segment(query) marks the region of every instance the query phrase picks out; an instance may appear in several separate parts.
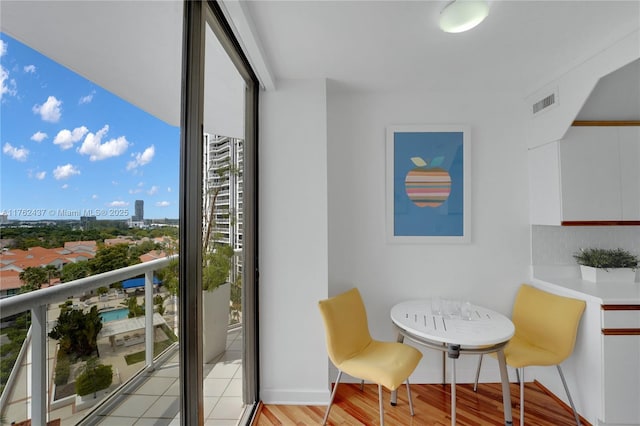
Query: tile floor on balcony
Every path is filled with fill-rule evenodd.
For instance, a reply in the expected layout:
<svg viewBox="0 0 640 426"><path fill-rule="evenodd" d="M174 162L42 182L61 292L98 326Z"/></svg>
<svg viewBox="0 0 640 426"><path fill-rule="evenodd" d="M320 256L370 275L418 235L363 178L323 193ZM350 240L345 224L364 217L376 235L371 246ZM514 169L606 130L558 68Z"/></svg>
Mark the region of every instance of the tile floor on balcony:
<svg viewBox="0 0 640 426"><path fill-rule="evenodd" d="M180 425L180 421L178 354L175 354L171 359L155 370L141 386L129 393L120 405L107 414L98 416L100 425L115 425L119 426L134 425ZM205 378L203 387L205 425L218 426L237 425L244 409L242 398L242 328L237 328L229 331L227 338L227 351L214 363L205 365L203 373Z"/></svg>

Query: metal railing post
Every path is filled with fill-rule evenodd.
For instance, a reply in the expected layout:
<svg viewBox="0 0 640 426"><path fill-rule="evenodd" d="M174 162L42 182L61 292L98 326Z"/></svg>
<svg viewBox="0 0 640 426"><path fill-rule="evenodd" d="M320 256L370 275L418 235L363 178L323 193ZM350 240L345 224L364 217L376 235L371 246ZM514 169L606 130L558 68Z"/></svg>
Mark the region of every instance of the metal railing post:
<svg viewBox="0 0 640 426"><path fill-rule="evenodd" d="M153 279L154 271L147 271L145 274L145 363L147 368L154 366L154 330L153 317L154 313L153 294Z"/></svg>
<svg viewBox="0 0 640 426"><path fill-rule="evenodd" d="M46 320L47 305L38 305L31 309L32 330L31 371L31 424L36 425L45 425L47 413L47 345Z"/></svg>

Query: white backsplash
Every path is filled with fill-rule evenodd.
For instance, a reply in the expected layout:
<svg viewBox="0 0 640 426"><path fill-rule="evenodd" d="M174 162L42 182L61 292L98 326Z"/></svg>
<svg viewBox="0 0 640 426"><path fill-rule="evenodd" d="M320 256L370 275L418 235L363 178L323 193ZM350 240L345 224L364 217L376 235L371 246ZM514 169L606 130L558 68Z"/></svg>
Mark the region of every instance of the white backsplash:
<svg viewBox="0 0 640 426"><path fill-rule="evenodd" d="M583 248L602 248L607 249L620 248L625 249L636 255L640 256L640 226L594 226L585 227L532 225L532 265L577 265L572 255Z"/></svg>

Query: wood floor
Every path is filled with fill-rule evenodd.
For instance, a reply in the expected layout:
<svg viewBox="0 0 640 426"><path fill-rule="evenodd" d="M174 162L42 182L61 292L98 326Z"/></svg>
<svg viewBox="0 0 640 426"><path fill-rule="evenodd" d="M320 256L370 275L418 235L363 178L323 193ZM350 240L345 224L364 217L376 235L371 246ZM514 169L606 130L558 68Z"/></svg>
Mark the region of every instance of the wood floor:
<svg viewBox="0 0 640 426"><path fill-rule="evenodd" d="M450 404L450 385L444 385L411 385L415 415L410 417L406 390L404 386L398 391L398 406L392 407L389 403L390 394L385 389L384 396L385 425L420 426L447 426L451 425ZM501 386L496 384L480 384L477 392L473 392L472 385L468 384L457 385L456 390L457 397L456 424L462 426L504 425ZM359 385L343 383L339 386L329 418L328 425L379 425L377 385L367 384L362 392ZM530 426L570 426L576 425L571 410L554 397L545 392L543 387L534 382L525 384L525 425ZM321 424L327 406L261 405L253 425L258 426L287 425L317 425ZM519 425L519 385L511 384L513 424ZM590 424L581 419L583 425Z"/></svg>

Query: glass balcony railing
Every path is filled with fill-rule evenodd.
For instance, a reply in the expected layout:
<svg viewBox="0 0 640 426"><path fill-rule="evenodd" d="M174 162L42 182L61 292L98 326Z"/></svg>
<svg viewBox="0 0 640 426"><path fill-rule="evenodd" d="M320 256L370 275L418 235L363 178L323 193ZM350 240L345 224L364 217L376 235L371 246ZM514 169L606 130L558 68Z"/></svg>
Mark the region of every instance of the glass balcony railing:
<svg viewBox="0 0 640 426"><path fill-rule="evenodd" d="M50 420L61 419L61 425L76 424L91 414L97 407L106 404L145 371L153 370L158 362L177 349L177 299L154 279L155 272L169 265L173 257L167 257L10 297L0 300L0 311L2 318L2 393L0 397L0 418L5 422L20 422L31 418L31 424L44 425Z"/></svg>

